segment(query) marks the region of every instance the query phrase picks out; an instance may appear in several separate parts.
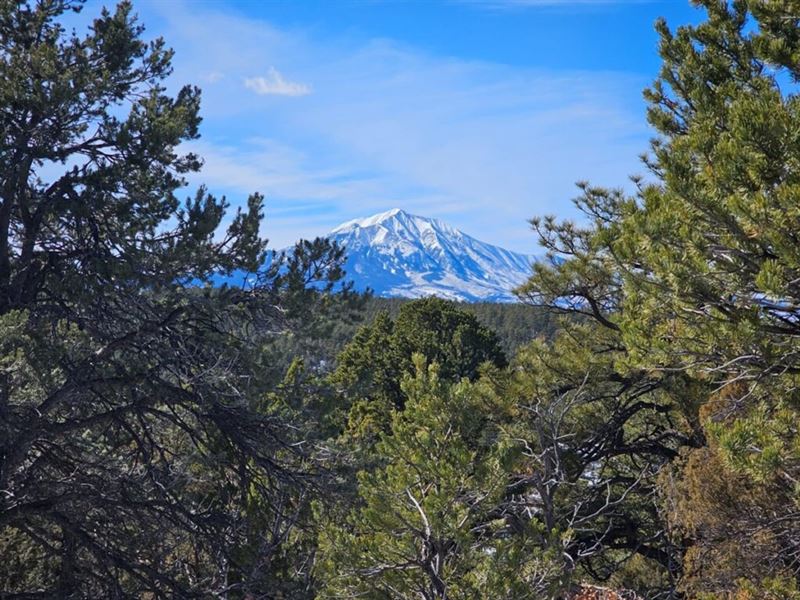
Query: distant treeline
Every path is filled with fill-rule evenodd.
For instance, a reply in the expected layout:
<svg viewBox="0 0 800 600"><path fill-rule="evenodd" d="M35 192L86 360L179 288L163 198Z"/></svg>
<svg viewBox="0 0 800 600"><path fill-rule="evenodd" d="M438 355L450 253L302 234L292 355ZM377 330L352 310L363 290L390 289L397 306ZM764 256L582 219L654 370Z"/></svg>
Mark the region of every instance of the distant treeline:
<svg viewBox="0 0 800 600"><path fill-rule="evenodd" d="M558 326L558 318L544 308L522 303L503 303L481 302L476 303L460 302L451 302L458 309L476 316L480 323L497 334L501 347L508 357L512 357L520 347L539 337L550 338ZM390 317L395 318L403 305L408 303L409 299L372 297L365 302L361 316L365 325L371 323L379 312L386 312ZM340 325L341 332L335 337L344 344L349 341L360 323L356 322L348 325Z"/></svg>

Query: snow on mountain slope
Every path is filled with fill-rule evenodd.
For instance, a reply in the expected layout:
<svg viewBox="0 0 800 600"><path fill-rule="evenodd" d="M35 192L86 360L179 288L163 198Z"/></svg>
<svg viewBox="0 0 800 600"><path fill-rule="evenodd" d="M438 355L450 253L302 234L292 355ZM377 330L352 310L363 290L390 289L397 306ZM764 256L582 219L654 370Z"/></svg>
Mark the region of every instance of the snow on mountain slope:
<svg viewBox="0 0 800 600"><path fill-rule="evenodd" d="M379 296L413 298L434 295L444 298L471 302L482 301L511 302L515 300L511 290L525 281L530 274L534 256L516 253L482 242L455 229L440 220L411 215L398 208L371 217L346 222L333 230L327 237L346 247L348 256L345 268L348 278L354 281L358 289L370 288Z"/></svg>

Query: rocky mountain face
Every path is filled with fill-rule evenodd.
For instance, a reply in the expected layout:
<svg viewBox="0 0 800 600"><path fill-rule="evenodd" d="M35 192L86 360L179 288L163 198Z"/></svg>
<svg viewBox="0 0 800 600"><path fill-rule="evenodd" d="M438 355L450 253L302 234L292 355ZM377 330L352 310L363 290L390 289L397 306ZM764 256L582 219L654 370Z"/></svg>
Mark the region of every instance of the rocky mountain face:
<svg viewBox="0 0 800 600"><path fill-rule="evenodd" d="M333 230L328 237L346 247L348 256L346 264L347 278L354 281L358 289L371 288L377 296L413 298L434 295L448 299L472 302L484 301L499 302L511 302L516 300L511 290L525 281L530 274L534 256L516 253L480 241L455 229L442 221L409 214L398 208L370 217L346 222Z"/></svg>

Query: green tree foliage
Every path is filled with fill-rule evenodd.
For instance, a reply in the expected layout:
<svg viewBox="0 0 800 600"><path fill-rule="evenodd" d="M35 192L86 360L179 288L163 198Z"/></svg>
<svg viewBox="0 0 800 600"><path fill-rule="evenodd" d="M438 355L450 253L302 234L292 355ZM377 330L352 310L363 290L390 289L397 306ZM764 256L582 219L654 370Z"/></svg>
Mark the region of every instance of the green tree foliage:
<svg viewBox="0 0 800 600"><path fill-rule="evenodd" d="M402 387L403 379L417 372L412 358L416 353L437 363L437 378L450 382L476 378L483 363L505 366L506 359L493 332L480 325L476 318L452 303L434 297L404 303L400 306L396 319L392 320L386 312L378 313L372 323L361 328L338 356L336 370L326 379L335 400L328 415L329 430L340 435L332 443L338 458L335 467L343 482L340 495L333 503L348 506L358 501L357 471L381 468L389 457L377 451L375 446L384 434L390 430L394 412L405 409L406 394Z"/></svg>
<svg viewBox="0 0 800 600"><path fill-rule="evenodd" d="M796 234L800 222L797 207L800 173L797 168L798 100L789 83L798 81L800 7L796 2L704 2L709 19L699 26L682 28L673 34L659 24L663 62L660 78L648 92L650 121L661 133L653 148L652 167L660 176L661 184L643 186L639 198L625 203L625 213L614 248L630 263L635 256L642 268L626 277L629 291L624 309L626 335L641 362L680 368L724 392L722 400L708 401L705 431L732 482L744 476L742 502L732 521L735 525L730 537L751 546L755 540L764 550L755 562L744 561L713 582L695 579L686 589L703 589L716 594L737 590L743 579L756 586L783 572L795 573L800 542L797 488L800 441L797 432L797 347L800 258ZM713 568L697 557L725 554L728 561L737 554L701 535L692 557L696 568ZM723 495L719 512L731 510Z"/></svg>
<svg viewBox="0 0 800 600"><path fill-rule="evenodd" d="M415 353L416 377L405 376L402 387L408 399L404 410L394 414L389 432L382 434L376 450L385 466L358 474L360 505L341 517L336 510L326 515L327 521L320 534L320 571L325 584L321 597L467 599L484 597L541 598L557 586L563 574L559 552L544 552L530 541L543 533L526 525L512 536L503 517L493 512L504 494L507 481L503 464L510 447L500 443L500 429L490 421L492 397L466 381L455 385L441 378L436 363L426 368L423 356Z"/></svg>
<svg viewBox="0 0 800 600"><path fill-rule="evenodd" d="M100 14L84 37L67 33L57 20L81 4L67 0L42 0L38 2L0 2L0 414L0 539L3 557L16 557L0 564L0 591L25 597L187 597L211 594L241 594L269 576L304 505L296 500L315 472L300 444L308 432L287 424L287 415L262 400L273 383L261 374L267 355L259 352L281 331L293 330L323 307L325 293L340 274L335 266L342 252L324 243L309 243L298 250L282 271L278 264L250 290L202 287L215 274L260 268L266 243L258 237L263 198L256 194L219 229L229 203L200 190L183 204L176 197L186 174L199 168L200 158L176 151L180 143L197 137L199 90L185 86L173 98L164 92L172 55L161 40L146 42L127 2ZM309 292L299 282L316 281L323 291ZM267 526L255 529L250 519L256 511ZM258 550L244 558L239 549L248 546Z"/></svg>
<svg viewBox="0 0 800 600"><path fill-rule="evenodd" d="M597 321L570 319L554 339L541 339L522 350L508 369L485 369L475 383L465 379L455 387L436 372L435 383L424 395L398 368L383 375L397 378L408 399L400 412L376 401L358 403L350 410L350 424L343 437L345 449L360 449L354 461L345 454L345 463L361 471L347 488L357 492L352 499L320 505L322 566L319 575L331 596L364 594L368 597L407 597L412 589L425 589L426 597L485 597L491 588L507 598L556 598L574 580L612 581L658 594L675 592L681 565L681 548L674 545L657 501L659 472L691 439L692 431L673 399L687 390L682 376L663 377L627 367L619 330ZM438 493L421 512L444 518L443 505L457 512L465 489L483 488L485 495L458 529L449 513L438 536L454 543L426 551L425 529L412 526L422 515L405 492L412 477L421 477L420 489ZM392 321L384 315L356 338L364 357L372 354L374 366L393 335ZM491 478L464 479L480 473L476 465L461 460L488 459ZM424 566L428 557L438 560L448 576L439 581ZM470 434L452 438L469 423ZM432 381L418 369L417 380ZM429 501L424 494L416 501Z"/></svg>
<svg viewBox="0 0 800 600"><path fill-rule="evenodd" d="M352 342L346 346L337 359L337 367L331 378L335 384L342 387L350 398L381 398L401 409L405 400L400 388L402 374L415 372L411 357L416 352L439 365L441 378L453 381L463 378L476 379L481 364L488 362L504 367L507 361L495 333L480 324L475 316L446 301L432 297L404 303L393 322L386 313L378 315L373 322L357 332Z"/></svg>
<svg viewBox="0 0 800 600"><path fill-rule="evenodd" d="M506 357L512 357L518 349L540 336L551 337L557 328L557 320L548 311L523 303L454 303L457 309L474 315L482 326L495 333L501 348ZM402 298L386 298L363 295L349 319L336 318L326 321L323 335L304 336L301 341L308 347L303 349L306 366L320 372L330 371L335 368L336 357L351 341L363 324L371 324L381 313L385 313L393 320L397 317L401 308L414 300ZM294 351L290 348L282 355L291 357Z"/></svg>
<svg viewBox="0 0 800 600"><path fill-rule="evenodd" d="M656 500L659 471L678 455L678 449L689 442L689 431L675 406L672 396L684 390L679 381L652 377L645 371L619 368L624 355L617 332L590 322L565 324L563 331L551 342L539 341L522 350L514 362L509 379L498 384L496 393L506 407L504 434L520 453L515 464L507 470L509 479L502 511L506 519L523 526L532 521L545 530L566 533L562 541L563 571L579 581L614 581L624 586L631 583L620 567L635 558L648 573L648 582L636 585L641 592L663 593L674 589L680 569L680 551L673 544ZM546 549L551 541L544 538L542 543Z"/></svg>
<svg viewBox="0 0 800 600"><path fill-rule="evenodd" d="M797 488L800 440L797 433L798 279L798 103L795 87L800 77L800 6L795 2L705 0L698 2L708 14L704 22L670 31L664 22L657 23L663 65L658 79L646 93L649 120L658 133L646 162L656 181L638 180L635 195L583 185L579 205L590 219L587 227L545 219L533 221L549 248L567 261L541 267L523 292L527 298L559 310L579 312L618 332L625 352L619 366L665 376L680 373L684 392L673 397L691 432L690 447L708 443L708 448L685 450L662 494L678 511L682 534L675 539L687 546L682 590L688 594L793 597L800 544ZM710 463L718 466L713 473L697 476Z"/></svg>
<svg viewBox="0 0 800 600"><path fill-rule="evenodd" d="M490 303L483 302L478 303L458 305L461 309L474 314L481 324L497 334L502 348L507 357L513 357L519 349L538 338L549 338L554 335L558 327L558 321L550 312L526 303Z"/></svg>

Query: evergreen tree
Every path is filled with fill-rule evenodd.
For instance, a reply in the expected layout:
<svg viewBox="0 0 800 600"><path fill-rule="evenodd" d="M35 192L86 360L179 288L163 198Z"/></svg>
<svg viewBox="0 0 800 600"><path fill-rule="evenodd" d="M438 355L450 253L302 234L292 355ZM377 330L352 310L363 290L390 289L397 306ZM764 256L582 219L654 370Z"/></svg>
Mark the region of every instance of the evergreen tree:
<svg viewBox="0 0 800 600"><path fill-rule="evenodd" d="M680 374L684 393L673 395L676 410L686 419L691 447L707 444L708 448L684 449L663 478L662 492L676 522L675 541L687 545L683 590L688 594L794 597L800 530L797 518L798 438L796 430L798 289L797 196L797 94L800 16L798 3L761 0L701 0L708 17L703 23L670 31L663 21L657 23L663 64L659 78L646 93L649 120L658 133L646 162L656 181L638 180L635 195L584 185L579 204L591 220L588 228L546 219L534 221L552 251L567 258L564 263L541 267L523 294L556 310L577 311L619 333L624 352L619 367L648 371L661 381ZM716 465L713 476L697 476L711 464ZM741 498L733 498L728 491L740 486Z"/></svg>
<svg viewBox="0 0 800 600"><path fill-rule="evenodd" d="M394 322L386 313L379 314L371 324L362 328L338 357L336 370L330 379L352 398L384 398L400 409L404 403L404 397L400 390L401 375L415 373L411 358L415 352L440 365L440 377L454 382L462 378L475 379L478 375L480 366L486 362L505 367L507 361L495 333L480 324L475 316L442 299L431 297L412 301L402 305Z"/></svg>
<svg viewBox="0 0 800 600"><path fill-rule="evenodd" d="M721 542L713 527L695 529L696 545L691 557L693 570L728 573L717 579L694 578L686 587L718 594L735 591L745 579L757 588L776 577L790 575L796 586L797 558L800 547L797 487L798 469L797 398L800 249L796 234L798 227L798 98L792 86L800 77L800 6L795 2L738 1L730 2L701 2L709 15L705 23L671 32L660 22L662 65L660 77L647 93L650 120L661 136L654 142L650 166L661 182L643 186L638 197L625 203L625 212L614 247L619 256L636 267L626 275L627 296L624 308L626 336L640 363L682 370L709 383L718 393L707 397L702 419L713 453L730 482L741 482L743 499L729 525L729 542ZM761 552L756 560L743 560L731 568L738 550L752 547L755 541ZM702 493L690 497L719 503L718 514L730 509L723 496ZM694 459L689 457L684 485L691 488ZM726 544L739 539L739 549Z"/></svg>
<svg viewBox="0 0 800 600"><path fill-rule="evenodd" d="M281 273L277 263L252 290L204 288L212 275L239 269L257 271L264 260L265 242L258 237L263 198L255 193L223 230L219 229L229 204L201 189L183 204L177 199L185 175L201 167L198 156L178 153L179 143L198 137L200 90L185 86L172 98L164 90L172 53L161 40L146 42L127 2L100 14L84 37L65 32L58 19L82 5L70 0L41 0L37 2L0 1L0 359L0 543L4 557L15 557L0 565L2 595L29 597L182 597L244 594L255 580L266 579L303 506L294 500L314 473L298 439L305 433L261 400L273 383L261 374L265 358L258 351L278 332L296 328L320 308L325 293L309 293L296 282L314 280L329 288L341 272L334 266L342 251L320 242L301 247ZM254 495L267 528L257 531L259 552L243 561L236 549L254 541L248 518Z"/></svg>
<svg viewBox="0 0 800 600"><path fill-rule="evenodd" d="M561 315L561 329L550 339L541 339L521 349L512 364L510 382L500 386L497 393L508 405L507 434L520 445L521 457L509 474L507 509L510 518L538 520L548 528L569 532L564 545L564 570L576 582L591 582L635 589L647 598L677 598L685 549L663 507L662 472L681 456L683 448L703 445L704 437L694 399L708 389L682 373L663 373L640 367L632 357L620 324L625 289L616 260L605 244L607 222L600 218L584 227L551 219L533 220L542 241L555 260L535 265L534 274L517 292L523 300ZM592 216L592 207L579 198L578 205Z"/></svg>
<svg viewBox="0 0 800 600"><path fill-rule="evenodd" d="M507 484L503 463L511 446L500 443L500 430L491 423L492 395L465 381L455 385L440 378L437 364L426 367L423 355L415 354L416 377L406 376L402 388L408 399L404 410L393 415L390 431L382 434L376 449L383 466L358 473L359 504L341 514L337 509L323 514L320 536L320 576L325 583L320 598L354 597L403 599L417 597L426 599L537 598L550 597L560 586L563 573L559 549L544 550L536 542L544 533L531 522L513 532L500 514L495 513Z"/></svg>

